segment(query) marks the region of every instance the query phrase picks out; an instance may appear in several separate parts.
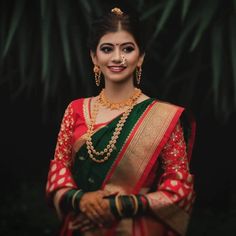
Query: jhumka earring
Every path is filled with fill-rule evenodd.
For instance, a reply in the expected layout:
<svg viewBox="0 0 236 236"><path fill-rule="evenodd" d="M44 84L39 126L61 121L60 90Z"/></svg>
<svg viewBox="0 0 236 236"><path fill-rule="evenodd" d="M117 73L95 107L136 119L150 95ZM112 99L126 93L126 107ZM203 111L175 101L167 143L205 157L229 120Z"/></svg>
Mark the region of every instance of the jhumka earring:
<svg viewBox="0 0 236 236"><path fill-rule="evenodd" d="M142 71L141 65L140 67L137 67L136 70L136 81L138 85L140 84Z"/></svg>
<svg viewBox="0 0 236 236"><path fill-rule="evenodd" d="M95 82L98 87L100 84L101 75L101 71L99 67L96 65L95 65L93 69L95 76Z"/></svg>

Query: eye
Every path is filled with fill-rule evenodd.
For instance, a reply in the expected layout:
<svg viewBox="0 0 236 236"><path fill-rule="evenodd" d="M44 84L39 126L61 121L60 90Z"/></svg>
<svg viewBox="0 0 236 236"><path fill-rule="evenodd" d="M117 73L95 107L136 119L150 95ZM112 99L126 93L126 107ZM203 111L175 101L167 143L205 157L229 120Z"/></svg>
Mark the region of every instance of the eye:
<svg viewBox="0 0 236 236"><path fill-rule="evenodd" d="M112 48L107 46L103 46L105 47L102 47L99 49L105 53L108 53L112 51Z"/></svg>
<svg viewBox="0 0 236 236"><path fill-rule="evenodd" d="M123 48L123 51L127 53L129 53L133 51L134 49L134 47L130 46L126 46L128 47Z"/></svg>

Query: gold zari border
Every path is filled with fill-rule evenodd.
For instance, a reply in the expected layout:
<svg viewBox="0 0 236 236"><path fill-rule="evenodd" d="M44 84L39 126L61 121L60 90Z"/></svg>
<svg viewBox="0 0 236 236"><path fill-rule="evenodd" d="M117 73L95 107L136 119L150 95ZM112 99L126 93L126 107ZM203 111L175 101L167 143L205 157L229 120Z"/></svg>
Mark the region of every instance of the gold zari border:
<svg viewBox="0 0 236 236"><path fill-rule="evenodd" d="M109 178L104 188L113 192L117 191L120 193L131 193L144 172L146 167L151 159L154 153L161 141L167 130L179 107L169 104L160 102L156 102L150 109L139 126L130 143L129 144L110 179Z"/></svg>
<svg viewBox="0 0 236 236"><path fill-rule="evenodd" d="M159 191L160 192L154 192L147 195L150 206L150 207L155 215L163 220L181 235L185 235L186 234L187 226L189 221L189 217L188 213L183 210L176 205L176 204L171 201L171 199L166 196L163 192Z"/></svg>

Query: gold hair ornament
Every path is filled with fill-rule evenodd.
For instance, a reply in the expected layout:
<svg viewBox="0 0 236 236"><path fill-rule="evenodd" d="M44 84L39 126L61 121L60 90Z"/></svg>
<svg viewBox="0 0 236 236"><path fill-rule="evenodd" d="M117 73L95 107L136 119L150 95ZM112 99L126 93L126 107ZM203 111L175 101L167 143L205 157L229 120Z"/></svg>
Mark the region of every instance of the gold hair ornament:
<svg viewBox="0 0 236 236"><path fill-rule="evenodd" d="M120 8L114 7L116 8L114 8L110 11L116 15L120 16L124 14L123 13Z"/></svg>

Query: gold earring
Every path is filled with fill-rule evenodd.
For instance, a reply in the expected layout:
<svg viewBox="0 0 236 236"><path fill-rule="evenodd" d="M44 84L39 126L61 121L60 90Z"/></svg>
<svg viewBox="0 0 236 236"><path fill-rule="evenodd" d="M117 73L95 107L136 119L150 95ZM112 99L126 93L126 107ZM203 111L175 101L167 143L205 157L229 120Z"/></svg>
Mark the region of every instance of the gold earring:
<svg viewBox="0 0 236 236"><path fill-rule="evenodd" d="M101 70L100 69L96 64L93 69L93 70L95 74L95 82L98 87L100 85L101 75Z"/></svg>
<svg viewBox="0 0 236 236"><path fill-rule="evenodd" d="M138 85L140 84L142 71L141 65L140 67L137 67L136 70L136 81Z"/></svg>

